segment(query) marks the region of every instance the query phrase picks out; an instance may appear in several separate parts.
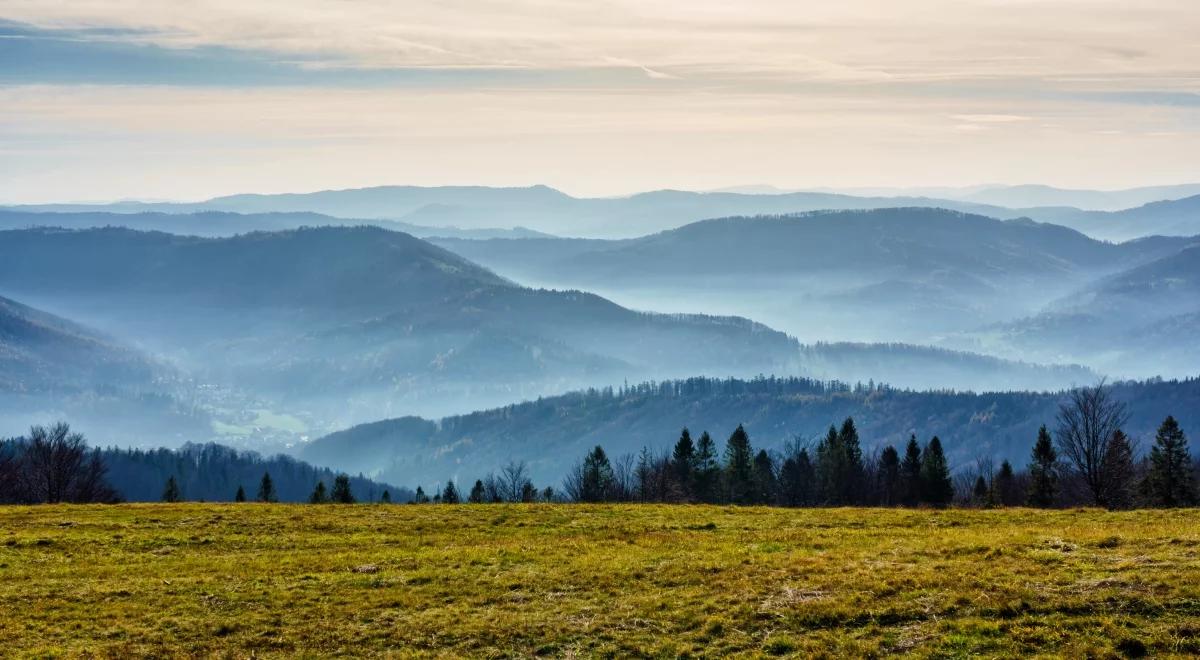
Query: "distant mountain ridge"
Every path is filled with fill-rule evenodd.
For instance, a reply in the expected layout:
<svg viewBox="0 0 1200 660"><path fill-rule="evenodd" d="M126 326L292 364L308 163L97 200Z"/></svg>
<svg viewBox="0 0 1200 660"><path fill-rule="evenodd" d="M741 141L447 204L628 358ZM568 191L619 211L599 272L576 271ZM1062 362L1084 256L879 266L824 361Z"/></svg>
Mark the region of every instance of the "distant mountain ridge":
<svg viewBox="0 0 1200 660"><path fill-rule="evenodd" d="M577 198L543 185L520 188L494 188L482 186L389 186L304 193L229 195L195 203L121 202L110 204L49 204L8 207L12 212L91 212L184 214L215 211L251 214L280 213L315 213L341 218L400 221L416 226L451 228L462 231L526 227L551 234L581 237L628 238L674 228L708 218L796 213L808 211L916 207L935 207L1005 219L1024 217L1069 226L1099 238L1121 240L1155 234L1200 234L1194 215L1173 211L1175 201L1200 194L1200 183L1113 191L1073 191L1041 186L992 186L975 189L862 190L845 192L751 190L702 192L659 190L612 198ZM415 234L432 235L414 227Z"/></svg>
<svg viewBox="0 0 1200 660"><path fill-rule="evenodd" d="M109 211L25 211L0 209L0 230L48 227L79 229L118 227L147 231L158 231L202 237L224 237L259 231L283 231L305 227L334 226L348 227L370 225L411 234L419 238L444 237L485 239L490 238L543 238L551 235L519 227L508 229L491 228L463 229L452 227L428 227L390 220L365 220L336 217L310 212L273 212L242 214L225 211L200 211L173 213L142 211L122 213Z"/></svg>

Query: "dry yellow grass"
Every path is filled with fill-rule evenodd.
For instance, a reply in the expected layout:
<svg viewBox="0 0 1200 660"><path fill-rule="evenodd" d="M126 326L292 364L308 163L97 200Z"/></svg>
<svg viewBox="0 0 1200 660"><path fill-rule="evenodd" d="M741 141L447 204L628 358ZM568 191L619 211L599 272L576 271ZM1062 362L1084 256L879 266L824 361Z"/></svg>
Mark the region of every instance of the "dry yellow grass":
<svg viewBox="0 0 1200 660"><path fill-rule="evenodd" d="M483 505L479 506L182 504L178 505L0 507L0 655L189 656L560 656L877 655L907 653L923 656L1133 655L1142 650L1161 655L1200 653L1200 511L995 511L797 510L695 506Z"/></svg>

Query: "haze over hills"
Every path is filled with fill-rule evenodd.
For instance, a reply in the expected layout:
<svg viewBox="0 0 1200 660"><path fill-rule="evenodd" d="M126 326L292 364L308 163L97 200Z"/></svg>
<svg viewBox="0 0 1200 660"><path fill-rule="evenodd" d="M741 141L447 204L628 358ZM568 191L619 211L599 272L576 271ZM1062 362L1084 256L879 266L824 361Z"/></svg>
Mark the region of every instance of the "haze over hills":
<svg viewBox="0 0 1200 660"><path fill-rule="evenodd" d="M553 239L463 241L448 239L435 242L516 280L537 285L587 288L634 307L670 310L675 306L696 307L758 319L806 342L829 341L940 343L953 335L1035 314L1057 299L1116 272L1177 253L1195 239L1158 237L1112 245L1063 227L1024 220L1007 221L937 209L912 208L808 213L781 217L732 218L704 221L637 239L614 241ZM1077 354L1049 362L1088 362L1089 354ZM1175 365L1189 374L1200 363ZM1012 351L1003 356L1021 360L1034 359ZM978 350L983 348L950 342L950 346Z"/></svg>
<svg viewBox="0 0 1200 660"><path fill-rule="evenodd" d="M443 249L409 235L368 227L311 229L210 239L111 228L75 231L46 229L0 232L0 286L51 309L72 310L72 315L169 357L202 381L240 386L320 427L343 425L398 411L451 412L593 384L683 373L751 374L795 371L796 343L785 335L744 319L694 315L660 315L630 311L590 293L525 289ZM52 261L60 265L50 270L38 266Z"/></svg>
<svg viewBox="0 0 1200 660"><path fill-rule="evenodd" d="M207 416L188 402L188 388L170 368L94 330L0 296L0 414L10 431L21 431L31 425L44 423L47 418L65 416L96 428L96 439L114 442L135 433L161 437L166 442L177 442L206 435L210 427Z"/></svg>
<svg viewBox="0 0 1200 660"><path fill-rule="evenodd" d="M602 390L575 393L435 421L416 418L391 419L354 427L317 440L302 449L301 458L345 470L362 471L400 483L434 485L452 478L461 482L479 477L510 460L526 460L538 484L557 484L570 466L598 443L613 457L649 448L655 452L668 451L686 425L695 438L705 429L721 444L738 424L744 424L756 447L779 449L787 442L812 443L830 427L853 415L867 455L888 443L900 447L914 433L923 441L938 434L953 466L969 465L981 457L1026 464L1040 424L1052 424L1062 393L994 393L916 392L887 389L856 389L801 379L761 379L750 381L692 380L641 385L616 391ZM1181 425L1190 428L1200 424L1200 378L1182 381L1117 383L1113 394L1128 405L1133 416L1127 430L1135 437L1148 439L1166 414L1175 414Z"/></svg>
<svg viewBox="0 0 1200 660"><path fill-rule="evenodd" d="M1195 370L1200 361L1200 344L1197 340L1196 322L1200 317L1200 240L1190 246L1163 258L1105 277L1051 303L1034 315L972 333L959 345L965 348L995 352L1004 355L1024 355L1034 360L1077 360L1086 355L1089 363L1109 373L1127 372L1136 366L1147 372L1169 374Z"/></svg>

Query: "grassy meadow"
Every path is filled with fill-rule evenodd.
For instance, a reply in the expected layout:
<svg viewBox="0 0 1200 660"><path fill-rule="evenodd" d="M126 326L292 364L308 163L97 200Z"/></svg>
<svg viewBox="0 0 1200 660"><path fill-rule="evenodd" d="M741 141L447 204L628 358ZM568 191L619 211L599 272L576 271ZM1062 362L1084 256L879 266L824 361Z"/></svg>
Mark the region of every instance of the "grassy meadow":
<svg viewBox="0 0 1200 660"><path fill-rule="evenodd" d="M231 656L638 657L765 655L1069 656L1200 655L1200 510L1122 512L1009 510L997 511L816 510L648 505L371 505L149 504L145 505L1 507L0 529L0 656Z"/></svg>

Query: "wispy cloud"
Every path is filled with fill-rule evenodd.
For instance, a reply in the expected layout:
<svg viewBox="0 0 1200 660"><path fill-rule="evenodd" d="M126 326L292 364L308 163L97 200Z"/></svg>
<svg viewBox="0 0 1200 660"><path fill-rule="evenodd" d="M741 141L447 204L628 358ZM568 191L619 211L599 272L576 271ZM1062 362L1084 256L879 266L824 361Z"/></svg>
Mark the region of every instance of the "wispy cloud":
<svg viewBox="0 0 1200 660"><path fill-rule="evenodd" d="M1195 155L1200 137L1200 7L1188 0L1020 0L929 0L820 3L639 0L405 0L194 0L183 7L173 0L0 0L0 168L0 196L36 197L57 192L65 179L85 188L77 196L192 196L254 188L274 190L390 182L552 183L580 192L605 193L650 186L712 188L753 179L782 186L918 184L1040 179L1071 185L1115 185L1200 178Z"/></svg>

